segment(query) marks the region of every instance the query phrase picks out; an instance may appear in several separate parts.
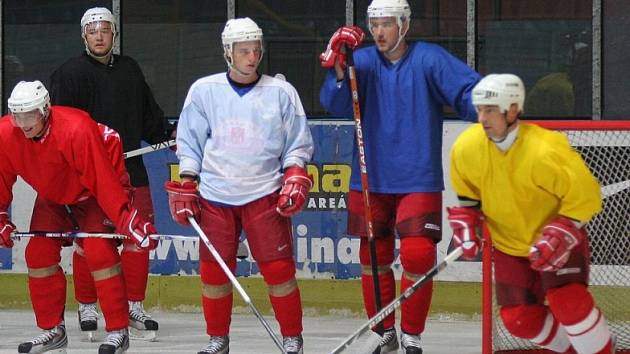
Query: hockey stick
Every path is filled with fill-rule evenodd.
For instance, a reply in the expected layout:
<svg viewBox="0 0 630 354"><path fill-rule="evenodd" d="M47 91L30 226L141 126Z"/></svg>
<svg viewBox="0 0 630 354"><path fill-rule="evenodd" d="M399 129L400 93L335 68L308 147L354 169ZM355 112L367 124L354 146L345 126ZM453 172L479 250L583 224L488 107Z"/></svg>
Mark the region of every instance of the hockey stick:
<svg viewBox="0 0 630 354"><path fill-rule="evenodd" d="M286 354L282 344L267 322L262 316L253 303L232 272L225 263L204 232L200 227L195 219L189 215L188 220L213 256L232 284L237 290L244 301L248 305L259 320L274 342L283 354Z"/></svg>
<svg viewBox="0 0 630 354"><path fill-rule="evenodd" d="M425 283L433 278L445 268L456 260L462 255L463 251L461 247L458 247L445 257L443 261L436 265L408 288L388 305L371 318L336 348L330 354L338 354L342 352L372 327L376 325L402 305L402 303L410 297ZM377 347L375 347L363 352L365 353L370 352ZM375 344L378 346L379 342Z"/></svg>
<svg viewBox="0 0 630 354"><path fill-rule="evenodd" d="M376 252L376 245L374 237L372 214L369 199L369 188L365 150L361 120L361 116L358 91L358 87L352 49L346 47L348 71L348 75L350 80L350 84L353 107L353 115L355 124L357 148L359 155L359 162L361 174L361 183L363 195L364 207L364 215L368 235L369 251L373 284L375 298L376 312L380 311L382 307L380 292L380 285ZM376 328L376 332L382 336L384 332L383 324L378 322Z"/></svg>
<svg viewBox="0 0 630 354"><path fill-rule="evenodd" d="M95 238L118 239L124 239L128 237L121 234L105 233L70 232L15 232L11 234L11 239L16 239L37 237L60 238ZM196 239L196 236L171 235L165 234L154 234L149 236L150 238L160 240L167 240L171 239L182 240L187 240Z"/></svg>
<svg viewBox="0 0 630 354"><path fill-rule="evenodd" d="M127 152L123 153L123 158L125 159L145 154L146 153L160 150L168 148L176 144L176 141L174 140L170 140L155 144Z"/></svg>

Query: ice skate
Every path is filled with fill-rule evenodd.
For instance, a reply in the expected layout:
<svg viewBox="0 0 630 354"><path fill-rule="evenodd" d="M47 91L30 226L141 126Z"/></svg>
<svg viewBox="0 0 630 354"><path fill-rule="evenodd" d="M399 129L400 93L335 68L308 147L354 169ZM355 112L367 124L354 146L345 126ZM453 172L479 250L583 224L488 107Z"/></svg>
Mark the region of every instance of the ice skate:
<svg viewBox="0 0 630 354"><path fill-rule="evenodd" d="M142 302L138 301L129 301L129 320L130 338L133 339L151 341L156 341L157 337L158 323L149 316L144 310Z"/></svg>
<svg viewBox="0 0 630 354"><path fill-rule="evenodd" d="M210 336L209 344L196 354L229 354L229 336Z"/></svg>
<svg viewBox="0 0 630 354"><path fill-rule="evenodd" d="M116 331L108 332L105 340L99 347L98 354L120 354L124 353L128 350L129 346L129 333L127 329L123 329Z"/></svg>
<svg viewBox="0 0 630 354"><path fill-rule="evenodd" d="M18 353L22 353L37 354L41 353L56 354L66 354L67 342L68 344L65 326L63 323L49 330L45 330L39 335L30 341L22 343L18 346Z"/></svg>
<svg viewBox="0 0 630 354"><path fill-rule="evenodd" d="M400 340L404 354L422 354L423 352L421 346L420 335L413 335L402 332L401 335L401 340Z"/></svg>
<svg viewBox="0 0 630 354"><path fill-rule="evenodd" d="M379 345L376 349L372 354L392 354L396 353L399 348L399 343L397 339L397 334L395 328L385 330L381 341Z"/></svg>
<svg viewBox="0 0 630 354"><path fill-rule="evenodd" d="M287 354L303 354L303 338L300 334L300 336L294 336L284 337L283 340L283 347Z"/></svg>
<svg viewBox="0 0 630 354"><path fill-rule="evenodd" d="M78 317L79 325L81 330L87 337L90 342L94 342L94 333L98 327L98 313L96 303L85 304L79 303L78 313Z"/></svg>

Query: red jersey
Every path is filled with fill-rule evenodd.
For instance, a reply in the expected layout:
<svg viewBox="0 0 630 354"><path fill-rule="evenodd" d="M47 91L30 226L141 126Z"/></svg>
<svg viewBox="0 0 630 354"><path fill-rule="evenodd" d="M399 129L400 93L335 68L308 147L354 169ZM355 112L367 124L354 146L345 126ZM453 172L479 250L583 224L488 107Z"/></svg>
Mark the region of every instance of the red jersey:
<svg viewBox="0 0 630 354"><path fill-rule="evenodd" d="M0 117L0 210L7 210L12 200L12 187L19 175L42 197L57 204L73 204L93 195L105 213L115 224L119 224L122 212L128 209L129 200L122 184L127 175L122 158L122 150L119 139L116 132L104 126L99 129L96 122L85 112L74 108L53 105L50 110L48 132L41 138L37 140L26 138L22 130L13 126L8 116ZM108 142L111 158L103 141ZM112 164L117 166L115 170Z"/></svg>

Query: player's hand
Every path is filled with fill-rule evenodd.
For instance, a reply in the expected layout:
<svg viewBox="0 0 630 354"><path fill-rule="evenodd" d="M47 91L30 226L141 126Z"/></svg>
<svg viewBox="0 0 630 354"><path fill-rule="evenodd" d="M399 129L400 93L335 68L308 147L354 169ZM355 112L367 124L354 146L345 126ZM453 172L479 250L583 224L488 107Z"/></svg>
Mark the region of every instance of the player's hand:
<svg viewBox="0 0 630 354"><path fill-rule="evenodd" d="M165 184L165 188L168 194L169 208L174 221L181 225L189 225L188 217L192 215L193 219L198 217L200 213L199 197L197 189L197 183L192 181L179 182L167 181Z"/></svg>
<svg viewBox="0 0 630 354"><path fill-rule="evenodd" d="M538 271L556 271L562 268L566 263L573 249L586 240L586 234L570 219L563 216L558 216L546 225L543 229L540 237L531 248L529 254L530 263L532 268Z"/></svg>
<svg viewBox="0 0 630 354"><path fill-rule="evenodd" d="M308 176L305 169L297 166L293 166L285 169L282 183L282 187L277 204L277 210L282 216L289 217L300 211L304 206L308 192L312 186L312 180L310 176Z"/></svg>
<svg viewBox="0 0 630 354"><path fill-rule="evenodd" d="M449 222L453 232L453 242L455 247L461 247L463 251L462 256L465 259L475 259L481 248L481 240L480 233L483 217L482 213L477 208L471 207L452 207L447 209Z"/></svg>
<svg viewBox="0 0 630 354"><path fill-rule="evenodd" d="M346 67L346 55L342 51L342 47L346 46L350 49L354 49L361 45L365 35L361 28L357 26L343 26L338 29L331 37L328 43L326 50L320 54L320 62L322 67L327 68L335 67L335 63L338 63L344 71Z"/></svg>
<svg viewBox="0 0 630 354"><path fill-rule="evenodd" d="M137 246L142 249L154 249L157 247L158 241L150 238L149 236L157 233L154 225L142 219L138 213L137 209L130 207L128 210L124 211L117 232L128 237L128 238L132 239Z"/></svg>
<svg viewBox="0 0 630 354"><path fill-rule="evenodd" d="M11 248L14 244L11 238L11 233L13 233L16 229L15 225L10 221L7 212L0 212L0 248Z"/></svg>

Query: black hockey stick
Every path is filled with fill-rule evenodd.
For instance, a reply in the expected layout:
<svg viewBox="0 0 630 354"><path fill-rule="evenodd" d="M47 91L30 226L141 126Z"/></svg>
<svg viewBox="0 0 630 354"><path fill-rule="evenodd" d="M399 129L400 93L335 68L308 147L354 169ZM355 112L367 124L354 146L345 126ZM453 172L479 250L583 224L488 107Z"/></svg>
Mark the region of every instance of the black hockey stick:
<svg viewBox="0 0 630 354"><path fill-rule="evenodd" d="M458 247L446 256L444 260L435 266L414 283L388 305L381 310L364 324L330 353L333 354L337 354L341 353L366 332L372 327L376 325L402 305L402 303L414 294L423 284L432 279L445 268L456 260L462 255L463 251L461 247ZM374 348L370 348L369 351L365 349L364 353L371 353ZM378 342L374 344L378 347Z"/></svg>
<svg viewBox="0 0 630 354"><path fill-rule="evenodd" d="M361 121L361 117L356 72L353 59L353 49L346 47L348 71L353 107L353 112L356 134L357 148L359 155L359 163L361 174L361 183L363 195L364 209L364 214L368 237L370 260L374 291L376 311L380 311L382 307L382 303L380 293L380 285L376 252L376 245L374 237L373 222L369 197L369 188L365 150ZM378 322L376 328L376 332L382 336L384 332L382 323Z"/></svg>
<svg viewBox="0 0 630 354"><path fill-rule="evenodd" d="M282 343L273 331L267 321L263 317L253 303L232 272L221 257L195 219L189 215L188 220L200 237L217 262L238 292L246 304L250 307L254 314L256 316L281 352L281 353L286 354L286 352L283 347Z"/></svg>

